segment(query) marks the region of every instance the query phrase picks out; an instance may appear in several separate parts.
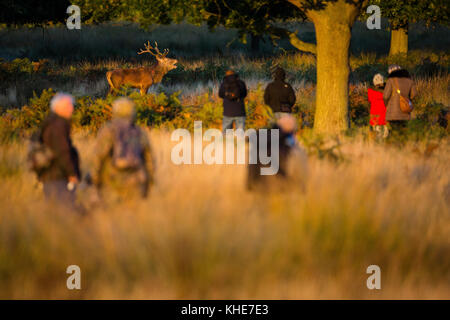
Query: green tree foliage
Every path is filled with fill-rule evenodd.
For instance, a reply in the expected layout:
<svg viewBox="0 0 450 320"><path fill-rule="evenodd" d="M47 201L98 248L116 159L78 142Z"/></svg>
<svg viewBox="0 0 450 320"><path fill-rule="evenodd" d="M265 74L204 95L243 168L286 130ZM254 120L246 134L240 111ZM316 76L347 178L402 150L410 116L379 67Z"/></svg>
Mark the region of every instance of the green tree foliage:
<svg viewBox="0 0 450 320"><path fill-rule="evenodd" d="M238 30L240 40L246 44L247 34L256 37L261 37L265 35L270 35L274 39L280 36L285 30L276 27L281 22L294 19L303 21L306 17L303 12L288 2L283 0L275 0L271 1L263 0L229 0L225 1L207 0L197 0L195 2L197 7L202 8L197 13L197 20L203 20L207 22L208 26L212 29L220 25L230 28L234 28Z"/></svg>
<svg viewBox="0 0 450 320"><path fill-rule="evenodd" d="M147 28L154 24L169 24L172 22L182 22L186 17L195 16L190 12L195 12L196 8L190 5L189 1L175 0L110 0L106 1L102 0L73 0L72 3L78 5L81 10L82 18L84 23L100 23L108 21L115 21L120 20L136 22L143 28Z"/></svg>
<svg viewBox="0 0 450 320"><path fill-rule="evenodd" d="M434 23L441 23L449 25L450 7L448 0L371 0L370 4L378 5L381 9L382 16L389 20L391 31L391 36L390 55L401 54L406 54L408 49L408 29L410 24L418 22L424 22L427 26L431 26Z"/></svg>
<svg viewBox="0 0 450 320"><path fill-rule="evenodd" d="M46 0L44 6L42 1L36 0L2 0L0 3L0 23L3 23L7 25L20 25L27 24L42 25L52 23L64 22L68 15L66 12L68 6L70 6L70 1L66 0Z"/></svg>

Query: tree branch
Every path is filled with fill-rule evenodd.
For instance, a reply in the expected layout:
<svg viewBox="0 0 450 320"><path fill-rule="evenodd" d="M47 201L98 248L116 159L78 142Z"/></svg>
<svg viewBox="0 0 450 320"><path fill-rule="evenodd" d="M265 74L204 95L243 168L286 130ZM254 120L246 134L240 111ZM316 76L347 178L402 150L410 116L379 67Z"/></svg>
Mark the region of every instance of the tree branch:
<svg viewBox="0 0 450 320"><path fill-rule="evenodd" d="M290 3L299 8L303 5L301 4L304 4L308 1L304 0L286 0Z"/></svg>
<svg viewBox="0 0 450 320"><path fill-rule="evenodd" d="M268 30L272 37L272 39L287 38L294 47L301 51L316 54L316 45L312 43L308 43L303 41L299 39L296 33L281 27L274 26L270 26Z"/></svg>
<svg viewBox="0 0 450 320"><path fill-rule="evenodd" d="M296 48L301 51L308 52L313 54L317 54L317 49L315 44L311 43L303 42L305 41L300 40L295 32L288 32L288 35L290 43Z"/></svg>

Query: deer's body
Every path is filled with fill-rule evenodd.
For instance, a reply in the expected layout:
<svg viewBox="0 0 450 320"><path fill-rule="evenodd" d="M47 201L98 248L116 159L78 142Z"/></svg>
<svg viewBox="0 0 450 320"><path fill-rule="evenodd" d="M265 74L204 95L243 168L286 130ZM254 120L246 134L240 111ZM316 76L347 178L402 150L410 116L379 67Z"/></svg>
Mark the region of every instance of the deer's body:
<svg viewBox="0 0 450 320"><path fill-rule="evenodd" d="M152 53L157 58L157 64L147 67L142 67L126 69L118 69L106 72L106 77L110 87L109 93L112 93L115 89L119 89L123 85L127 85L139 89L142 96L145 94L151 85L161 82L165 74L166 74L171 70L176 68L177 60L168 58L166 57L168 50L162 54L156 49L156 55L151 52L152 47L148 44L146 46L146 51L141 51L139 54L146 52Z"/></svg>

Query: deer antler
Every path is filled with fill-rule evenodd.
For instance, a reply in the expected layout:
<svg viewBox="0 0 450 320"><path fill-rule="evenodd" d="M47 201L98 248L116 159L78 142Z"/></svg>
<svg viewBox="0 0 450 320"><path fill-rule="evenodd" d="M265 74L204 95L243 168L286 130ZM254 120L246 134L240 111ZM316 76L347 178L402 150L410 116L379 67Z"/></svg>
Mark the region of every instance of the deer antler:
<svg viewBox="0 0 450 320"><path fill-rule="evenodd" d="M140 52L138 52L139 55L143 53L149 53L155 56L156 57L162 58L166 56L169 52L169 49L164 49L164 52L162 53L159 51L157 42L155 40L155 47L153 47L151 46L149 41L148 40L146 44L144 44L145 50L142 50L141 48ZM152 51L153 49L154 51L154 52Z"/></svg>

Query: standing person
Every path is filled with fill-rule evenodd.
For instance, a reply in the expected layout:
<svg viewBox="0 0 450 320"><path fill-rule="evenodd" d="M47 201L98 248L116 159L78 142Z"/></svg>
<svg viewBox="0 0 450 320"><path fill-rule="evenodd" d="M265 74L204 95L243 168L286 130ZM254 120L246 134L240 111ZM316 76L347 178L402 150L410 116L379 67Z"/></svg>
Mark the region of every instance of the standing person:
<svg viewBox="0 0 450 320"><path fill-rule="evenodd" d="M74 101L72 96L64 93L58 93L52 99L50 103L51 112L47 118L43 123L39 139L40 143L47 148L49 154L48 159L48 164L38 172L38 178L43 184L44 195L49 199L58 201L70 205L75 203L75 188L79 181L80 177L79 160L77 151L73 145L70 135L70 121L74 108Z"/></svg>
<svg viewBox="0 0 450 320"><path fill-rule="evenodd" d="M104 194L116 201L131 200L138 198L147 198L149 187L153 182L153 173L154 167L150 143L145 132L135 124L135 106L133 101L127 98L119 98L113 102L113 119L102 128L98 134L96 146L96 154L93 165L92 172L92 183Z"/></svg>
<svg viewBox="0 0 450 320"><path fill-rule="evenodd" d="M295 93L291 85L285 81L286 75L285 71L282 67L277 67L273 73L273 77L274 81L268 84L265 90L264 96L264 100L265 104L269 106L272 110L274 114L276 119L279 119L282 115L286 115L292 113L292 108L296 100Z"/></svg>
<svg viewBox="0 0 450 320"><path fill-rule="evenodd" d="M386 118L386 109L383 98L384 81L384 77L380 74L376 74L373 78L373 83L374 87L368 89L368 100L370 104L370 123L371 129L376 133L377 141L387 137L389 132L387 127Z"/></svg>
<svg viewBox="0 0 450 320"><path fill-rule="evenodd" d="M223 124L222 126L223 134L225 134L227 129L233 129L233 122L235 123L236 129L245 129L245 123L246 115L244 99L246 97L247 93L246 85L233 70L228 70L219 89L219 97L223 99Z"/></svg>
<svg viewBox="0 0 450 320"><path fill-rule="evenodd" d="M411 119L410 113L402 111L400 107L400 95L410 100L411 101L416 95L416 89L408 71L402 68L398 65L390 65L388 71L388 79L383 93L383 97L386 107L386 118L391 128L394 137L402 138L405 133L408 121Z"/></svg>
<svg viewBox="0 0 450 320"><path fill-rule="evenodd" d="M289 114L283 115L267 128L267 133L274 129L279 131L277 144L279 148L274 150L278 153L278 157L274 157L278 162L278 169L276 173L272 175L261 175L261 168L272 166L273 164L265 164L261 163L260 159L253 164L249 163L247 167L247 190L263 191L265 193L271 191L280 191L287 190L292 187L305 188L308 171L308 163L306 153L300 146L295 136L297 128L296 118ZM254 146L259 156L262 153L272 156L272 136L269 132L267 136L266 145L261 144L259 131Z"/></svg>

